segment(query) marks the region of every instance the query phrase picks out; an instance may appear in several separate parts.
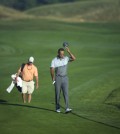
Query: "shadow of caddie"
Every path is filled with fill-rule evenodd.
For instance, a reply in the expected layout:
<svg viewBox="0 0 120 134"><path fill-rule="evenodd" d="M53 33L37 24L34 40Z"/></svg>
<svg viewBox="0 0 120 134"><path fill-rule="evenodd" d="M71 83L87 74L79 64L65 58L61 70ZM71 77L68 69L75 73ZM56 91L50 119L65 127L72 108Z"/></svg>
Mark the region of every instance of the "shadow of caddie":
<svg viewBox="0 0 120 134"><path fill-rule="evenodd" d="M23 107L30 108L43 110L52 112L56 112L53 110L49 109L35 106L28 105L22 104L16 104L7 102L6 100L1 100L0 98L0 105L6 105L19 107Z"/></svg>

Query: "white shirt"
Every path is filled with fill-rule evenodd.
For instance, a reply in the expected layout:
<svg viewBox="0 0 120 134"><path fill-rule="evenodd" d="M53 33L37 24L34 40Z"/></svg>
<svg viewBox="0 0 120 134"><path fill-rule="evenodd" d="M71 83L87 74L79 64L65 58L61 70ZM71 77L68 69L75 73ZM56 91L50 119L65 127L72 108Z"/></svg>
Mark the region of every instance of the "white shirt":
<svg viewBox="0 0 120 134"><path fill-rule="evenodd" d="M69 57L65 56L64 58L55 57L52 61L51 63L51 67L54 68L55 68L55 74L60 76L64 76L67 75L67 65L69 61Z"/></svg>

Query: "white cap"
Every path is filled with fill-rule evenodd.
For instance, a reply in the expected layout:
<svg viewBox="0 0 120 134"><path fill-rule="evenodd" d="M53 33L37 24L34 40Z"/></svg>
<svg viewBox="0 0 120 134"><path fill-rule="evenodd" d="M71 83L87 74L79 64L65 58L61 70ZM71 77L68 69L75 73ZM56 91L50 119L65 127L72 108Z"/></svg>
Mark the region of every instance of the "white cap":
<svg viewBox="0 0 120 134"><path fill-rule="evenodd" d="M29 62L33 63L34 62L34 58L31 56L28 61Z"/></svg>

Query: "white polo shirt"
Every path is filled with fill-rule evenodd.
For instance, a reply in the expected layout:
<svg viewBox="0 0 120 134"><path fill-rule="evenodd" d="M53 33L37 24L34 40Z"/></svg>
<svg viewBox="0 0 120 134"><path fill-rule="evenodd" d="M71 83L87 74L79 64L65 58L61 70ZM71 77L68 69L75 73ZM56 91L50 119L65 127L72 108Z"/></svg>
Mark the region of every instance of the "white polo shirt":
<svg viewBox="0 0 120 134"><path fill-rule="evenodd" d="M55 74L59 76L66 76L67 74L67 65L70 59L68 56L66 56L63 58L56 57L52 60L51 65L50 67L55 68Z"/></svg>

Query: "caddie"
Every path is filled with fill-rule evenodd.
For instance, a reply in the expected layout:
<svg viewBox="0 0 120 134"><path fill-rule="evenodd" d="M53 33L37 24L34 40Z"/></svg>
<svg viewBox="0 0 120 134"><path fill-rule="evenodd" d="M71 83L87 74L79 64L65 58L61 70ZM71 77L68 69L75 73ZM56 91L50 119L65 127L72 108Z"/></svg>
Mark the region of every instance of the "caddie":
<svg viewBox="0 0 120 134"><path fill-rule="evenodd" d="M33 64L34 60L33 56L32 58L31 56L28 60L28 63L25 64L23 69L20 68L22 67L20 67L16 76L16 80L17 82L17 78L21 73L22 81L22 92L23 102L26 103L26 98L28 101L28 103L30 103L32 98L32 94L34 90L34 81L33 79L35 76L36 80L36 89L38 89L38 71L37 67Z"/></svg>

